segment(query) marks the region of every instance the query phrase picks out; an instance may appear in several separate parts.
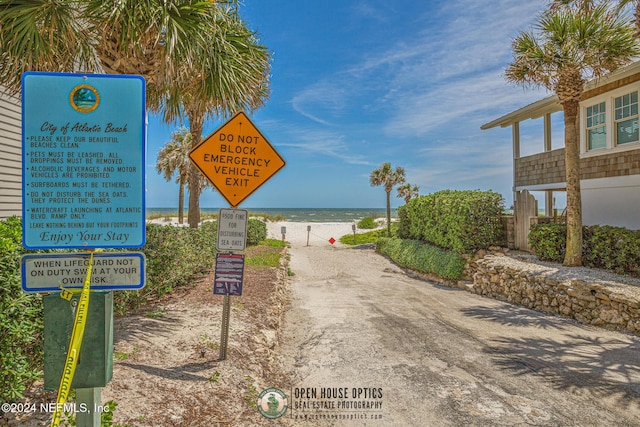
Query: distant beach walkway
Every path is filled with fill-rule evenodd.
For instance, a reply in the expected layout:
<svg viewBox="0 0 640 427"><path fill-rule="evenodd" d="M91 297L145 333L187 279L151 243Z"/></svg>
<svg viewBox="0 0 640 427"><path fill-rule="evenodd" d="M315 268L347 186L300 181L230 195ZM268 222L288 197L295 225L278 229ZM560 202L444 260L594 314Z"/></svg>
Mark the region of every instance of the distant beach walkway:
<svg viewBox="0 0 640 427"><path fill-rule="evenodd" d="M285 240L289 242L293 247L307 246L307 239L310 246L320 246L325 245L330 246L330 238L335 239L334 246L342 245L337 241L344 235L353 234L352 223L345 222L335 223L326 223L279 221L281 222L267 222L267 232L269 238L278 239L282 239L281 228L286 226L286 231ZM309 232L307 227L311 227Z"/></svg>

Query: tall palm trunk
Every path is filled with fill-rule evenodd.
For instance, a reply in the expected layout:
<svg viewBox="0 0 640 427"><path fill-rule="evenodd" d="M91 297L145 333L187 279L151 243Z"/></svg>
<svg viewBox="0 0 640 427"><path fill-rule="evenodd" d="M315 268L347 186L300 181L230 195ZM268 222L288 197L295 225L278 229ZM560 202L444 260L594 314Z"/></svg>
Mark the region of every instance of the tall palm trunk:
<svg viewBox="0 0 640 427"><path fill-rule="evenodd" d="M640 1L635 1L634 14L634 24L636 31L636 37L640 39Z"/></svg>
<svg viewBox="0 0 640 427"><path fill-rule="evenodd" d="M566 251L564 261L564 265L569 266L577 266L582 265L582 213L580 179L580 156L578 124L578 111L579 105L577 100L572 99L563 103L564 111L565 141L566 192L567 198L567 232Z"/></svg>
<svg viewBox="0 0 640 427"><path fill-rule="evenodd" d="M178 212L178 216L179 224L183 224L184 222L184 203L185 183L183 179L180 179L179 184L179 195Z"/></svg>
<svg viewBox="0 0 640 427"><path fill-rule="evenodd" d="M200 221L200 212L199 201L202 189L200 176L201 172L192 163L189 167L190 180L189 178L189 198L188 223L191 228L198 228ZM192 135L192 148L196 146L200 143L203 126L203 116L201 115L190 113L188 111L188 115L190 126L190 131Z"/></svg>
<svg viewBox="0 0 640 427"><path fill-rule="evenodd" d="M387 226L387 233L388 237L391 237L391 228L390 224L391 218L390 209L391 211L390 204L390 198L391 190L387 190L389 191L386 191L386 206Z"/></svg>

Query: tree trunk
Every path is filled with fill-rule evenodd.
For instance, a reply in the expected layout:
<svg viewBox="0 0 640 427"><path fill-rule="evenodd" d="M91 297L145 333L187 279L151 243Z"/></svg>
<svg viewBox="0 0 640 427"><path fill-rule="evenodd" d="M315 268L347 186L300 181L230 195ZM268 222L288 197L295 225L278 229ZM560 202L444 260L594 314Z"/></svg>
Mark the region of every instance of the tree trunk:
<svg viewBox="0 0 640 427"><path fill-rule="evenodd" d="M567 210L567 232L566 251L564 261L564 266L578 266L582 265L582 214L580 180L580 154L578 124L578 111L579 105L577 100L570 100L563 103L565 132L565 156L566 178Z"/></svg>
<svg viewBox="0 0 640 427"><path fill-rule="evenodd" d="M201 173L192 163L189 168L189 197L188 220L189 226L192 228L198 228L200 221L200 215L199 198L202 190L201 185ZM192 148L200 143L203 125L203 116L196 114L191 114L187 112L190 125L190 129L192 136Z"/></svg>
<svg viewBox="0 0 640 427"><path fill-rule="evenodd" d="M179 183L179 199L178 212L178 216L179 224L183 224L184 220L184 181L181 179Z"/></svg>
<svg viewBox="0 0 640 427"><path fill-rule="evenodd" d="M198 228L200 220L200 211L199 204L200 188L198 180L199 170L194 165L190 165L189 172L190 177L189 179L188 218L188 223L191 228Z"/></svg>
<svg viewBox="0 0 640 427"><path fill-rule="evenodd" d="M388 237L391 237L391 233L390 218L391 220L390 211L390 191L386 191L386 207L387 223L387 227Z"/></svg>

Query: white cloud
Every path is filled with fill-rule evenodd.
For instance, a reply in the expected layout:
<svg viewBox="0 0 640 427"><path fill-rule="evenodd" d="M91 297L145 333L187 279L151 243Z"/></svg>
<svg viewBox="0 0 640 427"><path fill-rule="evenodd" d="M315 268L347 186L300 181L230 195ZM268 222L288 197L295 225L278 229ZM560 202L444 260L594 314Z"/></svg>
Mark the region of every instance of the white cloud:
<svg viewBox="0 0 640 427"><path fill-rule="evenodd" d="M296 129L290 129L287 133L287 137L290 141L279 142L278 147L291 147L315 155L322 155L336 158L348 164L365 165L370 164L363 155L351 153L349 147L345 142L346 137L342 134L334 132L298 128Z"/></svg>
<svg viewBox="0 0 640 427"><path fill-rule="evenodd" d="M328 81L322 81L314 84L301 91L292 98L291 105L295 111L317 123L328 126L332 124L328 120L317 116L320 114L331 117L343 110L345 105L344 100L345 92L344 88ZM317 111L320 113L311 113L310 111Z"/></svg>
<svg viewBox="0 0 640 427"><path fill-rule="evenodd" d="M420 166L414 166L414 173L424 182L471 182L490 177L510 176L511 164L510 144L492 144L495 132L479 130L481 125L547 95L544 91L526 90L506 83L502 74L511 56L510 41L515 34L528 28L544 5L516 0L480 1L458 1L438 3L439 10L425 10L424 15L414 17L425 22L425 28L409 38L392 39L378 51L363 52L360 60L299 90L291 99L293 110L311 121L306 128L288 129L286 142L278 144L307 152L331 156L349 164L366 165L378 164L380 156L394 155L406 164L417 164L417 158L424 160ZM354 9L364 19L376 20L384 16L383 9L372 2L360 2ZM371 145L366 155L358 152L352 142L356 128Z"/></svg>
<svg viewBox="0 0 640 427"><path fill-rule="evenodd" d="M533 19L542 8L541 4L516 0L493 1L459 1L439 3L441 10L427 11L431 14L443 14L444 27L434 26L431 19L428 26L414 38L392 41L380 51L366 52L361 61L339 73L328 76L299 92L292 100L293 108L302 115L321 125L329 125L349 107L369 111L388 110L387 119L381 126L392 136L421 136L437 128L453 123L458 127L460 116L496 110L485 115L489 120L511 108L522 106L544 96L534 91L525 92L504 82L503 71L510 57L510 41L515 34L529 27ZM375 13L374 4L360 2L358 8L372 17ZM377 100L358 104L364 94L376 96Z"/></svg>

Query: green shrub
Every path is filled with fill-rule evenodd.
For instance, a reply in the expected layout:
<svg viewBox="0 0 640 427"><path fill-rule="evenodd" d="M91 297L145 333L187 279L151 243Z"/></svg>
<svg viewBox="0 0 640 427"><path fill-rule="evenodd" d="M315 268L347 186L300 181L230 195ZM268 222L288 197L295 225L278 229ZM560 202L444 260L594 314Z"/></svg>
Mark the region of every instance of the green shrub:
<svg viewBox="0 0 640 427"><path fill-rule="evenodd" d="M631 230L620 227L604 226L588 226L583 228L583 264L595 268L602 268L620 274L628 274L640 277L640 231L636 230Z"/></svg>
<svg viewBox="0 0 640 427"><path fill-rule="evenodd" d="M373 229L377 228L377 224L373 217L365 217L360 220L357 224L357 228L360 229Z"/></svg>
<svg viewBox="0 0 640 427"><path fill-rule="evenodd" d="M562 262L564 258L566 245L566 225L549 223L550 224L535 224L531 226L530 232L528 237L530 246L533 251L540 260L555 262Z"/></svg>
<svg viewBox="0 0 640 427"><path fill-rule="evenodd" d="M261 241L265 240L267 236L267 230L266 223L258 219L253 218L249 218L247 228L247 246L253 246L258 245Z"/></svg>
<svg viewBox="0 0 640 427"><path fill-rule="evenodd" d="M22 393L30 383L42 376L43 356L43 315L41 294L28 294L22 291L20 276L20 260L25 251L21 244L22 227L20 219L15 217L0 222L0 403L14 400L22 397Z"/></svg>
<svg viewBox="0 0 640 427"><path fill-rule="evenodd" d="M208 221L202 223L198 229L187 227L176 227L169 225L146 224L146 244L141 250L146 256L146 285L141 291L119 291L114 294L114 309L116 313L121 315L129 311L138 309L148 298L160 296L169 292L175 287L188 284L195 275L201 274L213 268L215 264L215 259L217 235L217 221Z"/></svg>
<svg viewBox="0 0 640 427"><path fill-rule="evenodd" d="M466 260L456 253L443 250L416 240L409 240L394 238L380 238L376 245L376 251L389 257L396 263L402 266L426 273L433 273L445 279L453 280L457 280L461 278L463 274Z"/></svg>
<svg viewBox="0 0 640 427"><path fill-rule="evenodd" d="M398 208L398 215L400 222L398 236L405 239L420 240L442 248L452 250L458 253L468 253L502 243L504 233L500 218L504 204L504 200L500 194L490 191L473 191L445 190L428 195L412 199L405 205Z"/></svg>
<svg viewBox="0 0 640 427"><path fill-rule="evenodd" d="M619 274L626 274L640 277L640 266L638 262L640 258L640 231L610 226L584 226L583 231L583 266L604 269ZM566 245L566 224L536 224L530 229L529 240L532 250L539 259L554 262L563 262Z"/></svg>

